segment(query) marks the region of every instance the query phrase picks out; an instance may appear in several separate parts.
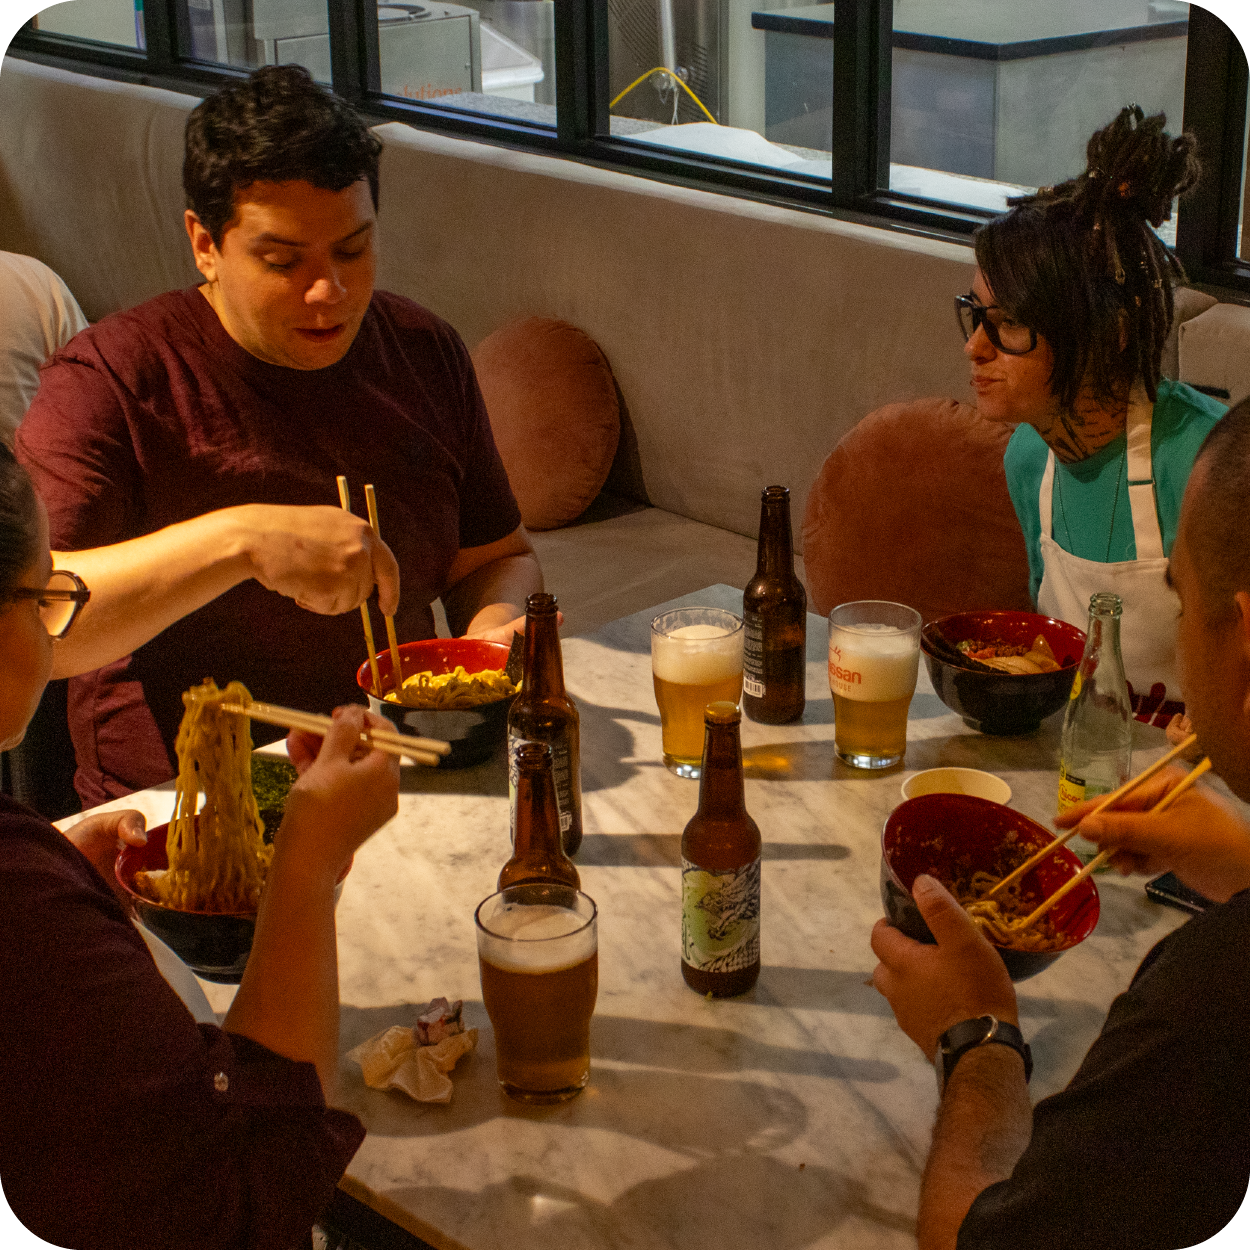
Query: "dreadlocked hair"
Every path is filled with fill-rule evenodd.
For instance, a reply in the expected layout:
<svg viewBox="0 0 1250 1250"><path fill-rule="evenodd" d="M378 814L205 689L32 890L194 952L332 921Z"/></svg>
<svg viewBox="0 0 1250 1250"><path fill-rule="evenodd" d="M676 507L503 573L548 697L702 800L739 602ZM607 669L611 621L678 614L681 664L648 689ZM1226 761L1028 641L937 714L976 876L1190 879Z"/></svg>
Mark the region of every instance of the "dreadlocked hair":
<svg viewBox="0 0 1250 1250"><path fill-rule="evenodd" d="M998 305L1046 339L1055 355L1050 387L1064 408L1071 408L1086 381L1099 401L1122 403L1136 378L1141 378L1152 403L1156 397L1163 348L1173 320L1173 285L1185 280L1183 267L1154 231L1170 217L1173 199L1196 185L1201 171L1194 137L1187 133L1175 138L1165 134L1163 113L1147 118L1138 106L1130 105L1088 141L1086 171L1061 184L1007 200L1010 212L981 228L975 240L977 261Z"/></svg>

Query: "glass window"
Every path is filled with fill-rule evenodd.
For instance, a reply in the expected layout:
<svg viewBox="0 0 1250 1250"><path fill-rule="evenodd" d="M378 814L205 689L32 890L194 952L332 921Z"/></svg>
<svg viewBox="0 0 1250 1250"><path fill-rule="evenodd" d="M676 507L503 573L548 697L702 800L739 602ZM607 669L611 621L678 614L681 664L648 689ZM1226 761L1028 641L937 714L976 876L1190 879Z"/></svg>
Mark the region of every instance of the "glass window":
<svg viewBox="0 0 1250 1250"><path fill-rule="evenodd" d="M1063 181L1084 169L1087 138L1129 103L1138 103L1148 115L1163 111L1174 134L1182 127L1189 4L1170 0L895 0L892 70L891 147L891 190L916 196L1001 211L1008 195ZM1174 243L1175 221L1166 226Z"/></svg>
<svg viewBox="0 0 1250 1250"><path fill-rule="evenodd" d="M663 149L702 154L829 182L832 170L833 3L814 4L800 0L609 0L609 86L612 135Z"/></svg>
<svg viewBox="0 0 1250 1250"><path fill-rule="evenodd" d="M468 3L402 3L386 0L378 5L378 45L381 88L386 94L554 128L556 116L554 16L556 0L472 0Z"/></svg>
<svg viewBox="0 0 1250 1250"><path fill-rule="evenodd" d="M250 70L268 64L300 64L307 68L315 80L329 85L331 73L327 0L179 0L179 44L182 55Z"/></svg>
<svg viewBox="0 0 1250 1250"><path fill-rule="evenodd" d="M103 43L135 49L145 49L142 0L73 0L42 10L34 19L35 28L46 33L74 36Z"/></svg>

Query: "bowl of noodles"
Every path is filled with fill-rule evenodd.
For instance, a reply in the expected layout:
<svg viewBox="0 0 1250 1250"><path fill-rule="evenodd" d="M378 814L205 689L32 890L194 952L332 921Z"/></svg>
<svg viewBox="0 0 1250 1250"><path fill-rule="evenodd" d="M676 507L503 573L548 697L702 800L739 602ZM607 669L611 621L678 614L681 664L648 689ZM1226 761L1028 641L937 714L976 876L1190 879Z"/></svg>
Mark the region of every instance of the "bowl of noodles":
<svg viewBox="0 0 1250 1250"><path fill-rule="evenodd" d="M1011 923L1024 917L1081 869L1081 860L1065 847L1056 850L1006 891L985 903L981 898L990 887L1054 838L1043 826L1010 808L972 795L934 793L907 800L894 809L883 828L880 879L882 901L889 921L916 941L934 941L910 892L916 877L923 872L941 881L963 904L1001 956L1013 981L1023 980L1039 972L1093 933L1099 917L1099 897L1092 879L1086 878L1025 932L1011 932Z"/></svg>
<svg viewBox="0 0 1250 1250"><path fill-rule="evenodd" d="M389 651L379 651L377 658L383 698L373 693L370 667L367 662L358 667L357 683L368 696L370 709L391 721L402 732L448 742L452 750L438 762L441 769L475 766L490 758L506 739L508 713L518 688L504 672L510 654L508 645L476 639L436 638L400 644L399 649L403 681L396 691Z"/></svg>
<svg viewBox="0 0 1250 1250"><path fill-rule="evenodd" d="M1043 719L1065 706L1084 649L1085 632L1067 623L1037 614L1018 611L988 610L950 615L924 625L921 632L921 648L934 690L945 705L960 715L969 727L994 736L1020 734L1035 731Z"/></svg>

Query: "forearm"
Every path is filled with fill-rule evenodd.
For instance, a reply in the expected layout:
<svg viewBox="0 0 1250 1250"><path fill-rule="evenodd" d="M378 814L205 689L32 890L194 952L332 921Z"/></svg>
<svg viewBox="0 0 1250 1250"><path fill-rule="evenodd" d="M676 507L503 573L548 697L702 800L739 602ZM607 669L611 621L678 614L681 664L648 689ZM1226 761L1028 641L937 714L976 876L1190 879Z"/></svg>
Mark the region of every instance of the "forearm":
<svg viewBox="0 0 1250 1250"><path fill-rule="evenodd" d="M183 616L198 609L253 574L251 554L253 506L247 505L213 512L117 545L74 552L54 553L54 566L74 570L91 589L91 598L68 636L56 644L52 677L61 678L87 672L128 654Z"/></svg>
<svg viewBox="0 0 1250 1250"><path fill-rule="evenodd" d="M306 873L293 871L275 855L261 900L253 945L243 980L224 1022L229 1031L246 1036L288 1059L315 1064L327 1102L333 1099L338 1063L339 999L333 881L328 879L310 879Z"/></svg>
<svg viewBox="0 0 1250 1250"><path fill-rule="evenodd" d="M446 591L442 597L450 629L454 637L500 626L524 614L526 600L529 595L543 590L543 578L536 555L531 551L499 558L475 570Z"/></svg>
<svg viewBox="0 0 1250 1250"><path fill-rule="evenodd" d="M960 1226L978 1195L988 1186L1009 1177L1030 1140L1032 1122L1023 1062L1018 1052L1002 1045L986 1045L969 1052L959 1061L946 1088L934 1128L933 1140L922 1184L917 1232L918 1250L954 1250Z"/></svg>

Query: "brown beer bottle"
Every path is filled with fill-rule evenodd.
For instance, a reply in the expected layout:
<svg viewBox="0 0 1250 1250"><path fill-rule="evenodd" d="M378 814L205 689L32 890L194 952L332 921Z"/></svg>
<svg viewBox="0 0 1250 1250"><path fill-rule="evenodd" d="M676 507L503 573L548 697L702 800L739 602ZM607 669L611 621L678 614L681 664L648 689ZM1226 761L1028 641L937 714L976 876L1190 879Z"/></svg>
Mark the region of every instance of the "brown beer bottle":
<svg viewBox="0 0 1250 1250"><path fill-rule="evenodd" d="M790 723L802 716L805 705L806 656L806 591L794 571L788 487L770 486L763 491L756 572L743 593L744 645L743 710L753 721L770 724Z"/></svg>
<svg viewBox="0 0 1250 1250"><path fill-rule="evenodd" d="M705 710L705 740L698 810L685 827L682 840L682 972L687 984L701 994L723 997L746 993L756 982L760 969L760 922L761 838L757 825L745 810L739 710L732 702L713 702Z"/></svg>
<svg viewBox="0 0 1250 1250"><path fill-rule="evenodd" d="M556 798L564 849L572 857L582 841L582 811L580 778L579 715L576 706L565 690L561 648L557 625L557 601L554 595L538 592L527 597L522 688L514 700L508 715L508 750L513 842L516 838L517 790L517 750L524 741L546 743L551 749Z"/></svg>
<svg viewBox="0 0 1250 1250"><path fill-rule="evenodd" d="M518 748L516 754L517 775L515 800L514 853L499 874L497 890L523 884L560 883L580 890L580 878L576 868L563 849L550 749L546 743L524 742Z"/></svg>

